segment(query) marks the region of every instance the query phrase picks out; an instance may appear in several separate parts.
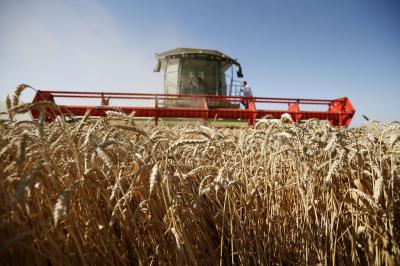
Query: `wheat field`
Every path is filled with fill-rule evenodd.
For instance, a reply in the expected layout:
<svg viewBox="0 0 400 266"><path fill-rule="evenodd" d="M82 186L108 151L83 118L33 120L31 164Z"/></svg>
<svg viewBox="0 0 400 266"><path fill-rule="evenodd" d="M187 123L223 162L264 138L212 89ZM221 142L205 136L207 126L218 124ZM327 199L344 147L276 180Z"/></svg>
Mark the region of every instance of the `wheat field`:
<svg viewBox="0 0 400 266"><path fill-rule="evenodd" d="M34 264L73 265L150 265L274 265L278 264L327 265L359 264L364 265L400 265L400 124L396 122L388 124L371 121L359 128L330 128L328 123L310 120L300 126L287 122L291 117L285 116L280 120L262 120L253 128L233 129L204 126L136 126L132 116L110 111L105 119L90 119L86 116L78 122L68 123L61 118L52 123L45 123L43 118L38 121L13 121L16 112L25 112L41 106L21 105L15 101L8 101L10 119L0 123L0 215L0 263L18 265Z"/></svg>

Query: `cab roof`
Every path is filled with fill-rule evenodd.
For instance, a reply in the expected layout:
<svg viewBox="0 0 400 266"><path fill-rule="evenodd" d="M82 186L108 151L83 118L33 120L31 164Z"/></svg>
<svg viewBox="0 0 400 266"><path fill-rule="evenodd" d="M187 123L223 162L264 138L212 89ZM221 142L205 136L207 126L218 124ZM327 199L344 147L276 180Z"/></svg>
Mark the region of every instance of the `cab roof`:
<svg viewBox="0 0 400 266"><path fill-rule="evenodd" d="M202 55L200 54L214 56L226 59L230 61L236 62L236 59L234 59L227 55L217 50L206 49L188 48L180 47L182 48L178 48L170 50L160 53L156 53L156 59L162 60L163 59L169 58L175 56L180 57L186 55Z"/></svg>

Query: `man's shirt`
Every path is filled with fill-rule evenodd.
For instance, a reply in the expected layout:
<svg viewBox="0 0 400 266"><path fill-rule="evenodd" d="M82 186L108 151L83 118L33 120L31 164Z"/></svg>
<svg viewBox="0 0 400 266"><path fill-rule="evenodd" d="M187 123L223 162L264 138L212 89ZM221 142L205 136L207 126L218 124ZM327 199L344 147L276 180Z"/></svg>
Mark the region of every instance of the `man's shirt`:
<svg viewBox="0 0 400 266"><path fill-rule="evenodd" d="M252 94L251 88L248 86L244 86L242 90L243 90L243 95L246 97L250 97L254 96Z"/></svg>

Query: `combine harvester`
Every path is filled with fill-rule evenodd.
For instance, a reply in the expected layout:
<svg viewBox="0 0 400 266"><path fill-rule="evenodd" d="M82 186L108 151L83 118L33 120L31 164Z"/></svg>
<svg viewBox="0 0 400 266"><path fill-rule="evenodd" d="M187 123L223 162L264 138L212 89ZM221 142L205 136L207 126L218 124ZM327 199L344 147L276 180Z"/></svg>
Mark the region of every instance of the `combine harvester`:
<svg viewBox="0 0 400 266"><path fill-rule="evenodd" d="M153 119L156 125L160 118L166 121L176 120L181 121L189 120L220 121L230 122L230 124L247 122L249 126L254 125L257 120L266 117L278 119L285 113L290 114L294 122L298 123L311 118L330 121L331 126L349 126L355 111L349 99L345 97L332 100L285 98L250 97L241 96L242 82L234 79L234 67L238 78L243 78L241 65L234 59L216 50L180 48L156 54L157 63L154 72L164 71L164 94L144 93L92 92L74 91L56 91L38 90L32 102L48 101L57 104L58 108L46 108L46 121L53 121L58 115L75 116L83 116L88 110L93 117L106 116L106 111L117 110L127 114L133 114L138 119ZM99 99L99 105L70 105L60 104L55 100L59 98ZM324 111L302 110L305 105L314 106L318 108L326 106ZM128 105L122 106L110 105L111 101L115 102L117 100L128 101ZM284 104L285 108L281 111L270 107L277 104ZM39 110L33 110L32 115L36 120L39 116ZM269 108L256 108L262 105Z"/></svg>

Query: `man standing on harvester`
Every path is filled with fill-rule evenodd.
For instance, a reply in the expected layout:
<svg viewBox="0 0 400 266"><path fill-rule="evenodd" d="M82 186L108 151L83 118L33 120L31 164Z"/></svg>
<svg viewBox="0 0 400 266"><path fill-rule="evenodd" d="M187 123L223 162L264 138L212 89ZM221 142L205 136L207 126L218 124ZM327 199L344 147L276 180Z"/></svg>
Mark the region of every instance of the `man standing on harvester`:
<svg viewBox="0 0 400 266"><path fill-rule="evenodd" d="M247 81L243 81L243 85L241 89L241 93L242 92L244 97L253 97L251 89L247 84ZM249 99L246 99L242 104L244 105L247 110L248 106Z"/></svg>

